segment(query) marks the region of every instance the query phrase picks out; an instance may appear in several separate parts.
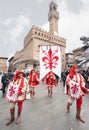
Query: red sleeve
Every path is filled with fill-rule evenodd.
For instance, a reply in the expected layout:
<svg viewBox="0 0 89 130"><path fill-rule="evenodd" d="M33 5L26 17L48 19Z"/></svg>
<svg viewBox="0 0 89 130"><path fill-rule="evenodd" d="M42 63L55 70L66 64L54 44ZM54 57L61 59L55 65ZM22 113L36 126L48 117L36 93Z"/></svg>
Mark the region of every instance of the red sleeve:
<svg viewBox="0 0 89 130"><path fill-rule="evenodd" d="M22 91L20 89L18 92L18 96L21 96L22 95Z"/></svg>

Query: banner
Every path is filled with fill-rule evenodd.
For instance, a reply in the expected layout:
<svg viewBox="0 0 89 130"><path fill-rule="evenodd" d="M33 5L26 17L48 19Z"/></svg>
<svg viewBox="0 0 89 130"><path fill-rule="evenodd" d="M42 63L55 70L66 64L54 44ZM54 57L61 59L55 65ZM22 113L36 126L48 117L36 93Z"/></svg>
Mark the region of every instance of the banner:
<svg viewBox="0 0 89 130"><path fill-rule="evenodd" d="M61 59L60 46L51 46L51 48L48 46L40 46L40 80L45 77L45 75L51 71L53 72L60 77L61 77Z"/></svg>
<svg viewBox="0 0 89 130"><path fill-rule="evenodd" d="M70 93L71 97L76 98L78 99L80 96L81 91L80 88L79 84L71 80L70 85Z"/></svg>
<svg viewBox="0 0 89 130"><path fill-rule="evenodd" d="M18 85L16 85L11 82L10 82L8 86L6 97L6 99L10 102L16 102L18 94L18 89L19 89Z"/></svg>

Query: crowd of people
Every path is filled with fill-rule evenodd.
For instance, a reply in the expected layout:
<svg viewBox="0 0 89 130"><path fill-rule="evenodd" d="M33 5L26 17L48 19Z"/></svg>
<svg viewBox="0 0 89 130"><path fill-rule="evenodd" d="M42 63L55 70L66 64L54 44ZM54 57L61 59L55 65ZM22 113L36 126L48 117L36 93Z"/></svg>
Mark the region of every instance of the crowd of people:
<svg viewBox="0 0 89 130"><path fill-rule="evenodd" d="M40 73L34 69L33 69L26 75L22 70L18 70L11 76L10 74L9 77L4 73L3 72L1 80L2 86L2 92L3 96L7 99L10 104L10 118L6 124L6 125L10 125L14 120L15 112L15 105L17 104L18 107L17 118L15 122L17 124L19 123L21 119L21 115L23 106L23 102L25 101L26 97L26 95L30 93L31 97L35 96L36 90L35 92L35 87L37 87L40 83ZM61 80L59 80L59 78L56 74L51 71L42 79L42 83L45 79L45 82L44 83L46 84L48 93L48 97L52 97L53 93L53 87L56 87L58 83L58 81L62 82L64 84L62 84L66 94L69 96L68 101L66 107L67 112L69 113L70 111L70 107L75 100L76 100L76 118L80 120L80 121L84 123L85 122L82 118L81 115L82 97L86 94L88 94L89 86L89 70L80 72L77 66L73 66L73 67L69 69L66 71L64 70L61 74Z"/></svg>

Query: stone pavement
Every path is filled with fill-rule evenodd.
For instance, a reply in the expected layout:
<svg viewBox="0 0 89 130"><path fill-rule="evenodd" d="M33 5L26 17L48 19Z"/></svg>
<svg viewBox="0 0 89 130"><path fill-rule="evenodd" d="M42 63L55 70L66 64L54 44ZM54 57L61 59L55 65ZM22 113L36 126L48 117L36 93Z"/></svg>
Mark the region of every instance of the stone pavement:
<svg viewBox="0 0 89 130"><path fill-rule="evenodd" d="M7 120L10 115L9 114L9 104L5 99L1 97L1 91L0 94L0 130L89 130L89 95L87 95L84 97L83 98L83 103L81 115L82 115L86 122L84 124L82 123L75 117L76 113L75 101L74 103L71 107L71 109L70 113L68 113L66 112L66 108L67 96L64 94L62 85L59 82L58 86L53 89L53 97L51 98L47 96L47 90L46 86L42 84L36 88L36 93L35 97L29 100L26 100L23 105L22 117L21 120L20 124L16 125L14 121L11 125L7 126L6 125ZM15 118L17 114L17 107L16 105Z"/></svg>

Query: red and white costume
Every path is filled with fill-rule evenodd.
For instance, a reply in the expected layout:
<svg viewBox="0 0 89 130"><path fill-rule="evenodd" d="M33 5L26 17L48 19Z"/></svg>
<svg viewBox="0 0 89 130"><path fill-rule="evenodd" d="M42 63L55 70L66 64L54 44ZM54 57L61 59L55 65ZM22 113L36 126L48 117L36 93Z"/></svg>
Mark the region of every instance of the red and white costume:
<svg viewBox="0 0 89 130"><path fill-rule="evenodd" d="M27 90L28 83L27 82L26 78L22 77L20 78L19 78L15 81L15 85L16 83L19 87L18 92L17 102L21 102L25 100L25 93Z"/></svg>
<svg viewBox="0 0 89 130"><path fill-rule="evenodd" d="M52 87L56 86L56 78L54 73L50 72L46 75L46 85L50 87L51 86Z"/></svg>
<svg viewBox="0 0 89 130"><path fill-rule="evenodd" d="M65 89L65 93L69 95L69 99L67 103L67 112L71 111L70 110L70 107L75 99L76 99L76 112L77 110L76 114L76 118L80 120L81 122L85 123L85 121L81 118L80 114L81 114L82 98L84 95L88 93L88 89L84 86L86 86L85 83L84 79L81 74L77 72L77 68L79 68L77 66L73 66L70 70L69 75L67 76Z"/></svg>
<svg viewBox="0 0 89 130"><path fill-rule="evenodd" d="M55 85L56 87L56 79L55 75L52 71L50 72L46 75L46 85L48 89L48 96L52 97L52 92L53 94L52 89Z"/></svg>
<svg viewBox="0 0 89 130"><path fill-rule="evenodd" d="M23 77L18 77L19 74L23 74L23 72L19 71L17 71L13 79L13 83L10 83L10 86L7 86L12 88L8 88L9 90L7 92L7 93L6 97L9 102L23 102L25 99L25 93L27 89L28 83L27 84L27 79L22 76ZM15 86L19 88L17 88L13 87ZM17 95L17 97L15 96L13 95Z"/></svg>
<svg viewBox="0 0 89 130"><path fill-rule="evenodd" d="M29 75L29 81L28 82L30 87L31 86L31 87L36 87L39 84L39 81L38 81L38 74L35 72L35 70L33 69L31 71ZM34 72L33 72L34 71Z"/></svg>
<svg viewBox="0 0 89 130"><path fill-rule="evenodd" d="M88 93L88 91L85 86L85 82L84 79L80 73L75 73L73 76L73 78L70 77L70 75L67 76L65 89L65 93L69 95L70 97L75 98L76 98L77 102L77 104L76 102L77 107L81 107L82 103L82 96L83 96ZM71 83L73 83L74 89L73 87L73 91L69 91L72 89L71 86L72 88ZM72 96L75 91L75 95L74 93L75 97ZM78 97L77 95L78 92ZM78 87L80 88L77 88Z"/></svg>
<svg viewBox="0 0 89 130"><path fill-rule="evenodd" d="M20 122L20 118L22 110L22 106L24 99L25 101L25 96L26 92L28 89L28 82L27 81L23 76L24 73L21 71L17 71L15 75L14 74L13 82L12 86L9 86L7 92L6 98L10 103L10 109L11 117L9 121L8 120L7 125L11 124L14 119L15 110L15 106L17 102L18 108L18 113L16 123L19 123ZM17 87L19 88L14 88ZM12 88L9 88L10 87Z"/></svg>
<svg viewBox="0 0 89 130"><path fill-rule="evenodd" d="M29 79L28 82L30 90L30 92L34 97L35 93L34 89L39 83L38 79L39 80L38 78L39 76L37 72L33 69L32 69L29 75Z"/></svg>

